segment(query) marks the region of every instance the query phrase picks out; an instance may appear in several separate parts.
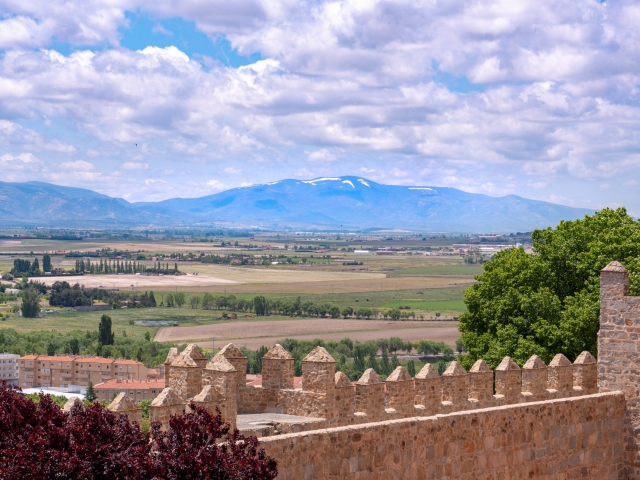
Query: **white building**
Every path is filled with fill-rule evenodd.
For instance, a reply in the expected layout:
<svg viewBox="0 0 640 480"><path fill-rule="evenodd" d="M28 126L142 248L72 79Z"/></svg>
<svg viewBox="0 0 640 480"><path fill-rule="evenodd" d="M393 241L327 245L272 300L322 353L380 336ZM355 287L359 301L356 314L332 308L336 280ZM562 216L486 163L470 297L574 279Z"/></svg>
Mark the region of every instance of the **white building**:
<svg viewBox="0 0 640 480"><path fill-rule="evenodd" d="M368 250L355 250L354 253L356 255L369 255L370 253L370 251Z"/></svg>
<svg viewBox="0 0 640 480"><path fill-rule="evenodd" d="M2 353L0 356L0 380L6 380L8 385L13 385L18 386L19 374L18 369L18 365L17 361L20 356L15 354Z"/></svg>

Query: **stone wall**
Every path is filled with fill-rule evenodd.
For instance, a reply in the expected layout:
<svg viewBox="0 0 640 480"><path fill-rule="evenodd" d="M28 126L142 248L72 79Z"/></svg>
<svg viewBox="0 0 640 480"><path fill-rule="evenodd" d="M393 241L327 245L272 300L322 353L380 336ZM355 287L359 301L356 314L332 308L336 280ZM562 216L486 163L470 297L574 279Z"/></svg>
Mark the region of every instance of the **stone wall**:
<svg viewBox="0 0 640 480"><path fill-rule="evenodd" d="M629 279L627 270L618 262L612 262L601 272L600 281L601 285L600 294L600 329L598 335L598 383L601 391L621 391L625 394L628 429L626 450L627 454L627 474L629 478L640 479L640 441L638 437L640 430L640 344L639 340L640 330L640 297L629 296Z"/></svg>
<svg viewBox="0 0 640 480"><path fill-rule="evenodd" d="M507 406L421 418L406 419L263 438L261 442L267 453L278 460L279 480L318 479L453 479L596 478L603 480L623 478L624 462L624 397L619 391L566 399Z"/></svg>

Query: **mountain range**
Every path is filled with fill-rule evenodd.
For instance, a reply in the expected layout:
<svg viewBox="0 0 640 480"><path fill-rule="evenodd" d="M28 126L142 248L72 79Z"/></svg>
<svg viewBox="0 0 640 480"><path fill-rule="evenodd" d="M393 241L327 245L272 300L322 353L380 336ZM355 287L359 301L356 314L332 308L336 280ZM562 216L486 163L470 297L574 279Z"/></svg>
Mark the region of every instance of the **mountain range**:
<svg viewBox="0 0 640 480"><path fill-rule="evenodd" d="M306 180L288 180L236 188L200 198L174 198L158 202L144 202L132 203L84 189L59 186L40 182L10 183L0 182L0 225L82 228L128 228L138 226L251 227L274 229L334 229L339 230L404 229L425 232L515 232L555 226L561 220L572 220L594 212L587 209L569 207L510 195L498 197L469 193L452 188L429 186L420 187L379 184L361 177L345 176Z"/></svg>

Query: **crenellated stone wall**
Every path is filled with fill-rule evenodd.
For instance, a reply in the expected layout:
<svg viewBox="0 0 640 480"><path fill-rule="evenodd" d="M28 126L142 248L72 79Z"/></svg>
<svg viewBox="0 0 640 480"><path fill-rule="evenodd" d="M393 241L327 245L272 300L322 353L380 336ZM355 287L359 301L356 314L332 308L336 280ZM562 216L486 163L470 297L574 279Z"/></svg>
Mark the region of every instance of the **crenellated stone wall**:
<svg viewBox="0 0 640 480"><path fill-rule="evenodd" d="M545 401L420 418L405 419L262 438L261 443L267 454L278 459L278 480L320 479L327 480L359 479L382 480L456 479L467 480L491 479L518 480L534 478L554 479L595 478L603 480L624 479L624 396L619 392Z"/></svg>
<svg viewBox="0 0 640 480"><path fill-rule="evenodd" d="M151 420L168 421L170 415L182 413L191 400L211 410L219 408L224 419L235 425L237 414L276 413L312 417L302 433L262 437L262 444L279 462L279 479L414 478L510 479L533 478L563 479L570 478L640 479L640 297L629 297L628 275L623 266L614 261L601 272L601 312L598 361L588 352L581 353L572 364L562 353L555 356L548 366L535 354L521 368L507 356L493 372L483 360L478 360L468 372L455 360L441 376L429 363L413 378L400 366L383 382L374 370L368 369L355 384L335 369L335 360L320 346L304 358L302 389L293 389L293 358L277 344L263 358L262 387L245 386L246 359L235 345L228 345L206 366L193 345L181 354L171 351L166 363L168 386L150 407ZM273 427L266 434L278 433Z"/></svg>

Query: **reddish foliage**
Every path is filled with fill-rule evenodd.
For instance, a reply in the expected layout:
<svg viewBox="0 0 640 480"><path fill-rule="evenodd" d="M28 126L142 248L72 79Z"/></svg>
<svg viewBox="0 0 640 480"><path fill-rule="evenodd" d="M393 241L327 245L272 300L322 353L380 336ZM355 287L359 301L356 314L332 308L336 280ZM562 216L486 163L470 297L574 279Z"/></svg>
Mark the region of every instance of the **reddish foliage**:
<svg viewBox="0 0 640 480"><path fill-rule="evenodd" d="M274 479L277 473L275 460L265 456L264 451L260 449L257 437L244 437L236 431L229 433L229 426L223 423L218 412L217 416L213 416L206 410L191 404L192 413L171 417L170 428L167 432L161 432L157 423L152 428L152 436L155 452L158 456L158 464L162 468L161 477L171 479L226 480L257 479Z"/></svg>
<svg viewBox="0 0 640 480"><path fill-rule="evenodd" d="M219 415L213 416L205 410L191 405L192 413L172 418L168 432L160 432L160 424L153 424L151 436L141 432L137 423L128 421L127 417L114 415L97 403L85 408L76 405L70 413L64 413L47 395L41 395L38 404L26 399L17 388L8 387L3 380L0 384L0 480L11 479L141 479L221 479L238 480L243 479L270 480L276 477L276 461L265 456L255 437L244 438L236 432L229 432L229 426L223 423Z"/></svg>

